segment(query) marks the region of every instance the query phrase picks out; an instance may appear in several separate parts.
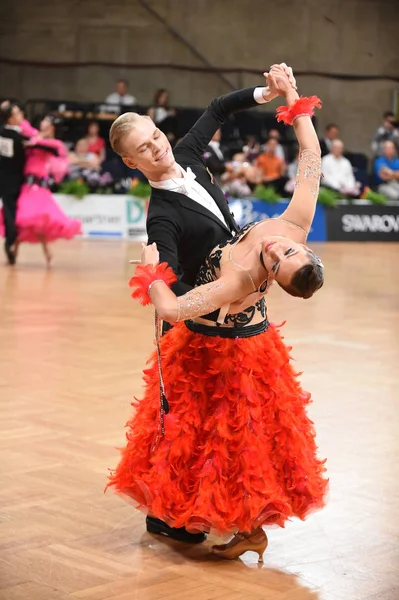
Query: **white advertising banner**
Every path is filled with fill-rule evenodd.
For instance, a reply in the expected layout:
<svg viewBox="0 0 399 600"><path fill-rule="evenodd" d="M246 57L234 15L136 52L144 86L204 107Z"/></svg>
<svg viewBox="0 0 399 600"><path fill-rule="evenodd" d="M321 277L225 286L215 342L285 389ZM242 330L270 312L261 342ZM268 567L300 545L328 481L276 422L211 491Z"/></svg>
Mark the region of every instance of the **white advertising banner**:
<svg viewBox="0 0 399 600"><path fill-rule="evenodd" d="M80 200L69 195L55 194L55 198L68 217L79 219L83 224L83 238L100 238L142 240L146 240L146 218L148 202L143 199L132 196L91 194Z"/></svg>

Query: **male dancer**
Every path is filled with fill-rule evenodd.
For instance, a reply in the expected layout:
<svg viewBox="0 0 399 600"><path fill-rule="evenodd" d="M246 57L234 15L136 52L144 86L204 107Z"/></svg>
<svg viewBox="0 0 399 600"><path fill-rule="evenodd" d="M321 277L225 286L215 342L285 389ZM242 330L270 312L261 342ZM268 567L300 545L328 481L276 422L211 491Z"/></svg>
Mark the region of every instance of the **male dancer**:
<svg viewBox="0 0 399 600"><path fill-rule="evenodd" d="M5 101L0 105L0 196L2 199L5 230L5 250L9 265L15 264L16 257L15 250L15 245L17 237L17 231L15 221L16 217L17 201L23 181L25 160L25 154L24 141L27 139L21 135L20 126L23 120L23 114L18 105Z"/></svg>
<svg viewBox="0 0 399 600"><path fill-rule="evenodd" d="M166 135L159 130L150 118L133 113L126 113L117 118L110 129L110 140L113 150L120 155L127 166L141 171L149 181L152 189L147 218L148 244L156 242L161 262L168 262L180 279L171 287L177 295L182 295L193 288L200 267L208 253L217 245L231 238L239 230L223 193L204 163L203 155L214 134L233 113L268 102L277 97L267 86L243 89L215 99L183 139L172 149ZM147 516L147 531L165 535L174 539L190 543L198 543L207 539L204 533L191 534L183 528L176 529L157 519ZM291 69L283 64L292 85L297 88ZM216 320L218 312L211 316Z"/></svg>

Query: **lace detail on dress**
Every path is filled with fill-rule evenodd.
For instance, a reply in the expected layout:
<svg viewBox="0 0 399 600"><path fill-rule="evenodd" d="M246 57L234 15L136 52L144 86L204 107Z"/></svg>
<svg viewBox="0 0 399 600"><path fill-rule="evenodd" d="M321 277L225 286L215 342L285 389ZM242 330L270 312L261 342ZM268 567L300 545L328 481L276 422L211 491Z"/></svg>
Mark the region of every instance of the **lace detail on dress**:
<svg viewBox="0 0 399 600"><path fill-rule="evenodd" d="M242 228L234 237L219 245L208 255L198 273L196 280L196 286L208 284L217 280L220 274L220 264L223 253L222 249L228 246L232 246L240 241L240 240L255 223L249 223ZM226 314L223 320L223 306L220 313L220 317L224 325L232 326L235 328L241 328L250 324L253 320L256 314L260 313L266 319L266 308L265 299L263 298L253 306L249 306L238 314ZM203 315L216 309L211 307L208 312L202 312ZM196 292L196 288L188 293ZM179 320L185 319L181 316Z"/></svg>
<svg viewBox="0 0 399 600"><path fill-rule="evenodd" d="M321 175L322 177L321 162L321 158L315 151L308 149L304 149L300 153L298 164L298 171L295 186L303 185L307 185L312 195L315 199L318 197Z"/></svg>
<svg viewBox="0 0 399 600"><path fill-rule="evenodd" d="M217 279L218 275L217 273L220 269L220 262L222 255L222 250L217 247L207 256L203 265L201 266L196 279L196 285L202 285L213 282Z"/></svg>
<svg viewBox="0 0 399 600"><path fill-rule="evenodd" d="M217 305L212 301L212 294L221 290L224 286L224 282L215 281L205 288L195 288L182 296L177 298L178 307L177 310L177 322L205 315L217 309Z"/></svg>

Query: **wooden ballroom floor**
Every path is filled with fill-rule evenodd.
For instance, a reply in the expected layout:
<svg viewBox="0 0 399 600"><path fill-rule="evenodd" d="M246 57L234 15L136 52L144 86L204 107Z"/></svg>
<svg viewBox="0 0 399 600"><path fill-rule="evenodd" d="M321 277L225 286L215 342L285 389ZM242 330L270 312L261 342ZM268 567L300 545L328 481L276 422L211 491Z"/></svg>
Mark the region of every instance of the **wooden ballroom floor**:
<svg viewBox="0 0 399 600"><path fill-rule="evenodd" d="M269 530L270 544L262 567L251 552L236 562L222 562L207 554L213 539L200 546L187 547L146 534L143 515L111 493L103 494L108 467L115 467L118 455L114 448L124 444L124 424L130 413L130 400L141 391L141 371L153 343L152 308L144 309L130 299L127 281L132 270L126 260L139 256L139 246L120 242L79 241L56 244L54 269L46 272L39 247L23 246L16 269L0 265L0 461L1 469L0 506L0 600L212 600L399 600L399 396L398 391L399 339L399 291L398 244L333 244L316 247L326 266L326 287L310 301L296 300L273 288L269 298L269 318L276 323L288 319L284 334L293 351L305 387L312 392L314 401L309 411L316 424L320 454L327 457L331 489L328 507L303 522L290 522L285 529Z"/></svg>

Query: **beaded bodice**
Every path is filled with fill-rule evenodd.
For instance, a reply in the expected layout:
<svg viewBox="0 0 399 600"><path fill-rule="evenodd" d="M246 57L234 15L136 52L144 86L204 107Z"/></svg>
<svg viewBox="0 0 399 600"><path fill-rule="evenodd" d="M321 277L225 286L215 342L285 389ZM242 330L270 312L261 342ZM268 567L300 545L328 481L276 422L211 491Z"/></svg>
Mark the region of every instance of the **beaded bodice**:
<svg viewBox="0 0 399 600"><path fill-rule="evenodd" d="M227 241L215 247L208 255L199 271L196 281L196 286L214 282L220 277L221 260L224 248L235 245L255 226L255 222L246 225L233 237ZM235 314L226 313L223 326L236 327L244 327L253 323L255 320L258 321L266 318L266 305L264 296L252 304L250 302L251 295L248 297L250 305L240 312Z"/></svg>

